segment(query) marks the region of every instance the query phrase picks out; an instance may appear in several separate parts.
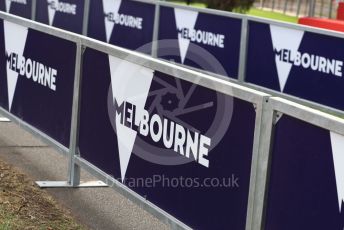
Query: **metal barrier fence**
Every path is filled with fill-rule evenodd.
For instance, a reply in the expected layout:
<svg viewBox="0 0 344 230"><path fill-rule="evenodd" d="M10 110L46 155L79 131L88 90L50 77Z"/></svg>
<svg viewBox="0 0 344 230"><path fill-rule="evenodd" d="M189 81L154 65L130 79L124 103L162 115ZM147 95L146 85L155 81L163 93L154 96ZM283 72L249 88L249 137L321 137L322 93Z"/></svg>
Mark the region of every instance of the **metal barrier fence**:
<svg viewBox="0 0 344 230"><path fill-rule="evenodd" d="M99 186L103 183L80 184L80 166L84 168L155 215L173 228L203 228L210 229L222 227L238 229L280 229L292 215L300 215L290 223L301 226L317 223L313 228L327 228L326 223L341 226L341 174L342 158L339 152L344 142L342 120L279 98L270 99L269 95L229 81L228 78L212 76L148 57L144 55L4 13L0 13L0 48L5 55L0 59L1 76L0 112L70 157L68 182L38 182L42 186L62 187ZM261 19L245 18L241 26L249 38L257 26L262 34L276 41L274 34L282 34L280 24ZM319 171L319 163L324 163L325 173L322 177L330 179L326 190L310 195L318 185L315 177L311 179L305 176ZM295 28L307 30L307 33L322 32L327 38L326 31L288 25L290 35L303 37L295 33ZM319 203L319 197L328 191L326 202ZM284 42L278 42L273 47L283 50ZM230 184L221 184L221 179L230 179ZM297 179L297 188L292 189L292 181ZM304 209L303 216L292 210ZM336 64L327 70L336 73ZM304 152L305 156L300 162L297 157ZM279 206L279 202L288 205L289 209ZM250 48L242 44L248 50L247 55L250 61ZM310 223L311 216L319 221ZM286 185L290 192L282 193ZM292 193L290 202L285 198ZM297 161L285 166L285 162ZM289 181L283 186L277 183ZM47 117L56 119L48 121ZM314 126L321 127L320 131ZM342 35L332 32L336 36Z"/></svg>
<svg viewBox="0 0 344 230"><path fill-rule="evenodd" d="M69 155L69 180L65 182L42 181L37 183L43 187L64 187L99 186L101 182L80 184L80 166L114 187L175 228L210 228L214 226L220 227L225 225L243 229L250 223L256 208L253 204L254 199L258 164L262 115L268 95L254 90L157 60L93 40L0 12L4 38L2 47L5 58L2 62L5 71L1 76L1 81L5 82L2 97L3 102L1 112L29 130L36 135ZM226 187L212 186L213 179L219 183L225 179L229 181ZM129 186L131 181L145 181L144 185ZM151 184L158 176L164 176L151 187L146 187L147 183ZM42 44L57 50L41 49ZM214 197L211 202L207 201L210 194ZM185 177L185 181L175 181L181 177ZM190 194L190 187L198 188ZM233 216L228 224L228 213ZM207 211L217 214L209 217ZM19 39L10 41L9 37ZM50 132L50 128L58 133ZM64 116L59 119L59 114Z"/></svg>

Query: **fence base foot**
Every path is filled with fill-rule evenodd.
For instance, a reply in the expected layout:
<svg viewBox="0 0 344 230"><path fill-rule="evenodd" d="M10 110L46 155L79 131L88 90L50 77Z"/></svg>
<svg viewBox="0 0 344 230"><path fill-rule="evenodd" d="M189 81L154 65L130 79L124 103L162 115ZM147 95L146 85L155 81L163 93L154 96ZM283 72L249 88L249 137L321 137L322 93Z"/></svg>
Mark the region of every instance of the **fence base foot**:
<svg viewBox="0 0 344 230"><path fill-rule="evenodd" d="M4 117L0 117L0 122L10 122L10 120L8 118Z"/></svg>
<svg viewBox="0 0 344 230"><path fill-rule="evenodd" d="M84 182L80 182L80 184L76 186L72 186L68 181L36 181L35 183L41 188L82 188L101 187L107 187L109 186L105 183L101 181L94 181Z"/></svg>

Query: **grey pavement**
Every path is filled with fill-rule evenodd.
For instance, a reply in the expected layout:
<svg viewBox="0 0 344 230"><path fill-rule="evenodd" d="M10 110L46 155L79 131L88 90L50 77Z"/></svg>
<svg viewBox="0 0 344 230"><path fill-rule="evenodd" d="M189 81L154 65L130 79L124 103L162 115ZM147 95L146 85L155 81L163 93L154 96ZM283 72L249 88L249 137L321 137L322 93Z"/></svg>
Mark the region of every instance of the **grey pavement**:
<svg viewBox="0 0 344 230"><path fill-rule="evenodd" d="M77 220L90 229L104 229L108 230L113 229L119 230L136 229L170 229L156 218L111 188L82 188L74 189L56 188L47 190L60 204L71 212ZM67 158L47 145L41 142L12 122L0 122L0 159L14 166L34 180L66 180L67 164ZM82 170L81 175L81 179L95 179Z"/></svg>

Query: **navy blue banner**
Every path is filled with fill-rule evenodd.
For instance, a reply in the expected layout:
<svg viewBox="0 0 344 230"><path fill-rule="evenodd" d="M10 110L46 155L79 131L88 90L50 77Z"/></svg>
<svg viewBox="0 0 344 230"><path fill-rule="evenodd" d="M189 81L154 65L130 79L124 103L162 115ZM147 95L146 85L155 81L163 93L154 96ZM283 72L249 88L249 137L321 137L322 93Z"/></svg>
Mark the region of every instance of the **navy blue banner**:
<svg viewBox="0 0 344 230"><path fill-rule="evenodd" d="M79 148L82 157L127 186L148 200L194 229L245 229L255 122L255 111L252 104L150 69L130 63L91 49L87 49L84 56L83 77L81 99Z"/></svg>
<svg viewBox="0 0 344 230"><path fill-rule="evenodd" d="M82 33L83 24L84 8L84 0L38 0L36 8L36 21L52 26L80 34Z"/></svg>
<svg viewBox="0 0 344 230"><path fill-rule="evenodd" d="M343 157L344 137L338 134L325 130L288 116L283 115L276 125L272 155L270 183L268 189L268 197L266 223L266 230L273 230L277 229L282 230L298 230L311 229L315 230L332 229L343 229L344 225L343 200L344 189L343 185Z"/></svg>
<svg viewBox="0 0 344 230"><path fill-rule="evenodd" d="M246 81L257 85L319 103L328 106L343 110L344 108L344 101L340 95L344 90L343 66L344 58L344 39L291 29L255 22L249 22L249 37Z"/></svg>
<svg viewBox="0 0 344 230"><path fill-rule="evenodd" d="M32 0L1 0L0 3L0 10L5 12L13 14L19 16L29 19L31 19L32 15Z"/></svg>
<svg viewBox="0 0 344 230"><path fill-rule="evenodd" d="M0 48L2 55L0 55L0 105L16 116L54 139L65 146L69 147L69 141L71 125L71 117L75 66L76 50L76 46L74 43L21 26L5 21L0 20Z"/></svg>
<svg viewBox="0 0 344 230"><path fill-rule="evenodd" d="M194 11L177 8L161 7L160 15L159 42L158 56L161 58L194 67L220 74L225 74L232 78L238 78L239 59L241 31L241 19L238 19L207 14ZM168 50L168 55L165 54L165 50ZM223 68L217 67L219 63ZM175 55L170 55L172 50Z"/></svg>
<svg viewBox="0 0 344 230"><path fill-rule="evenodd" d="M153 37L153 33L155 10L155 5L146 3L128 0L91 0L90 13L89 19L88 34L89 37L131 50L135 50L145 45L146 46L138 51L148 54L151 54L151 44Z"/></svg>

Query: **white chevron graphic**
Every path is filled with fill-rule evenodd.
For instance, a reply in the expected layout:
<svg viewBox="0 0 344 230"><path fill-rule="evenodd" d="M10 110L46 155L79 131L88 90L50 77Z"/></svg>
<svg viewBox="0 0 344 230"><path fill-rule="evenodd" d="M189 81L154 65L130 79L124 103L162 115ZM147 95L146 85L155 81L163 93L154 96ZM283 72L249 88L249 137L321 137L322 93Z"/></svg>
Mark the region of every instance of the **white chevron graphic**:
<svg viewBox="0 0 344 230"><path fill-rule="evenodd" d="M7 21L4 21L5 49L7 54L15 53L19 55L23 56L23 54L27 38L28 30L27 28ZM11 109L14 95L18 78L18 74L17 72L10 69L10 64L8 61L6 65L7 75L8 100L9 106L9 112Z"/></svg>
<svg viewBox="0 0 344 230"><path fill-rule="evenodd" d="M48 6L48 11L49 25L52 26L54 19L56 11L56 8L55 10L52 6L51 8L51 5L57 6L59 2L58 0L47 0Z"/></svg>
<svg viewBox="0 0 344 230"><path fill-rule="evenodd" d="M178 31L182 29L186 28L190 31L194 30L195 26L198 16L198 12L194 11L187 10L175 8L174 10L175 16L176 24ZM179 33L178 35L178 39L179 47L181 58L182 63L184 63L187 52L190 44L190 40L182 37L183 36Z"/></svg>
<svg viewBox="0 0 344 230"><path fill-rule="evenodd" d="M119 13L119 9L121 5L122 0L103 0L103 10L105 15L106 15L110 13L116 14L115 15ZM108 41L109 43L111 36L114 26L115 22L111 21L108 20L106 16L104 16L105 27L107 43Z"/></svg>
<svg viewBox="0 0 344 230"><path fill-rule="evenodd" d="M295 30L281 27L272 25L270 25L270 28L273 45L273 48L279 51L283 49L287 49L291 50L291 59L295 59L295 56L298 50L304 35L304 31ZM283 92L291 70L292 64L281 61L276 55L275 57L275 61L277 69L281 92Z"/></svg>
<svg viewBox="0 0 344 230"><path fill-rule="evenodd" d="M342 203L344 200L344 136L338 134L333 132L330 132L331 141L333 158L334 164L335 173L337 190L339 206L339 210L341 211L342 207Z"/></svg>
<svg viewBox="0 0 344 230"><path fill-rule="evenodd" d="M6 12L9 13L12 1L10 0L5 0Z"/></svg>
<svg viewBox="0 0 344 230"><path fill-rule="evenodd" d="M153 70L121 60L115 57L109 56L109 60L111 76L111 83L113 95L113 101L121 104L124 102L130 102L136 106L136 113L135 124L139 125L142 119L145 105L153 77ZM120 117L116 115L116 130L118 141L118 148L120 161L121 175L122 181L124 180L137 135L137 132L125 126L120 123Z"/></svg>

